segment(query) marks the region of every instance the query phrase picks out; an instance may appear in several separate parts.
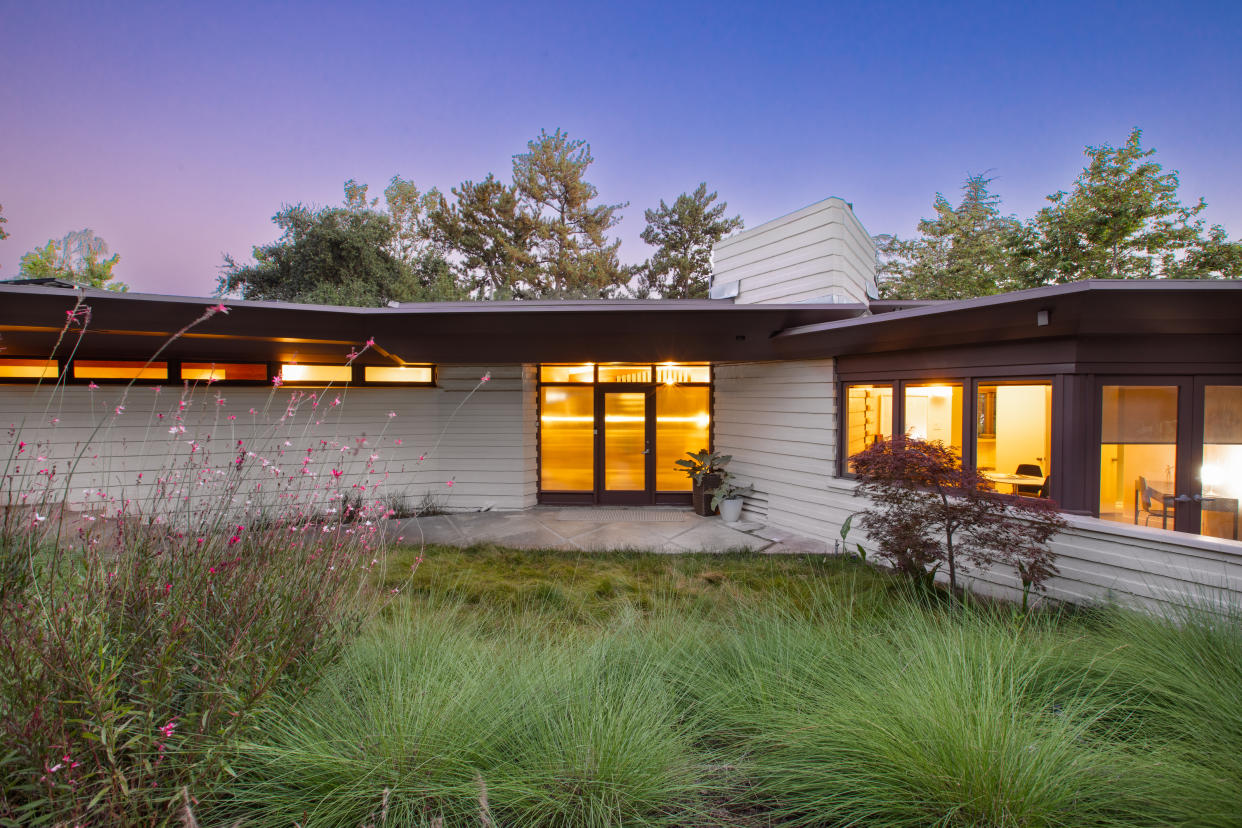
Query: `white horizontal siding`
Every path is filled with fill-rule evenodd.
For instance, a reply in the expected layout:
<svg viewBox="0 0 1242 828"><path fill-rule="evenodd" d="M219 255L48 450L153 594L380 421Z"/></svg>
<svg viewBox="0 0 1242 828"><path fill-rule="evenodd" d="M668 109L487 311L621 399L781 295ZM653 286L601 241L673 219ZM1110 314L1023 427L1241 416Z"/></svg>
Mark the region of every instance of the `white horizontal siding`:
<svg viewBox="0 0 1242 828"><path fill-rule="evenodd" d="M725 363L715 366L714 409L715 450L735 457L729 469L741 480L754 486L755 494L746 498L745 516L814 537L817 513L827 502L822 480L831 475L835 462L835 397L832 359L794 362Z"/></svg>
<svg viewBox="0 0 1242 828"><path fill-rule="evenodd" d="M713 284L738 282L737 303L801 302L835 295L843 301L866 302L866 285L875 279L875 248L869 236L847 203L838 198L830 198L788 215L731 236L716 244L712 251Z"/></svg>
<svg viewBox="0 0 1242 828"><path fill-rule="evenodd" d="M57 389L20 385L0 385L0 421L13 426L0 440L0 462L9 462L18 499L67 501L70 508L114 509L128 499L131 507L166 511L177 497L184 504L219 495L226 479L235 479L237 498L255 500L280 497L301 502L328 487L366 486L367 495L395 495L415 503L428 496L450 509L523 508L535 503L534 368L513 366L440 366L438 388L265 389L228 386L198 386L183 394L179 388L105 386L94 390L78 385ZM272 471L299 472L307 456L312 460L292 484ZM156 485L161 481L176 497L165 496L157 508ZM238 440L247 456L237 472ZM480 384L480 377L490 370L490 381ZM317 393L319 405L313 406L309 394Z"/></svg>
<svg viewBox="0 0 1242 828"><path fill-rule="evenodd" d="M1069 527L1051 542L1060 574L1047 582L1047 594L1053 598L1080 604L1111 600L1146 608L1172 607L1196 600L1239 602L1242 598L1242 543L1201 537L1068 515ZM868 501L853 494L855 482L842 479L826 480L830 506L821 513L822 527L818 536L831 541L839 539L839 529L846 516L867 508ZM1012 599L1021 599L1021 584L1015 574L1006 569L966 570L961 582L979 593ZM874 560L872 543L856 528L845 541L849 548L860 542Z"/></svg>

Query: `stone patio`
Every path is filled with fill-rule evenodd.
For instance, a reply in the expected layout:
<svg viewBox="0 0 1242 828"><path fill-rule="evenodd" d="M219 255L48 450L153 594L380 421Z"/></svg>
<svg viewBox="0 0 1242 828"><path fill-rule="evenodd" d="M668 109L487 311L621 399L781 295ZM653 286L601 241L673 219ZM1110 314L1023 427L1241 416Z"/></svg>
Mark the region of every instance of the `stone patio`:
<svg viewBox="0 0 1242 828"><path fill-rule="evenodd" d="M412 518L398 522L394 531L408 543L431 543L458 546L491 543L517 548L542 548L589 551L638 550L675 554L701 552L749 551L770 554L825 554L831 550L825 543L752 522L725 523L718 517L705 518L681 507L565 507L541 506L519 511L491 511Z"/></svg>

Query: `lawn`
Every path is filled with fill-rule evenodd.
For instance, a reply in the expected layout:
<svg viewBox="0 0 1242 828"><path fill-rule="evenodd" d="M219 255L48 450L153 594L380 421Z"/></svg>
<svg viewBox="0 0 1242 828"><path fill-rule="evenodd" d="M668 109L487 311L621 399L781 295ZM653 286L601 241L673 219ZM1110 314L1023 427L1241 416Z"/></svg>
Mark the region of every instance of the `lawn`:
<svg viewBox="0 0 1242 828"><path fill-rule="evenodd" d="M403 549L387 569L384 591L401 590L311 688L281 694L228 757L229 783L198 805L204 824L390 826L928 826L1240 825L1242 817L1242 627L1239 617L1194 608L1177 619L1151 618L1116 609L1022 614L1012 606L977 603L952 607L943 598L912 593L898 578L854 561L824 557L676 556L519 551L482 547L466 550L432 548L410 579L416 551Z"/></svg>

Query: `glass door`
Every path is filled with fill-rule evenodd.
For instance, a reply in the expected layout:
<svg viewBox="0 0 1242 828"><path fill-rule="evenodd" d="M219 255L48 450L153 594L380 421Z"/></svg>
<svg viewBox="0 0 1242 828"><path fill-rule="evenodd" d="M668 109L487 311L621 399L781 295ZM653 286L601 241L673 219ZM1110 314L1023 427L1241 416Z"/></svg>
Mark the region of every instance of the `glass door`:
<svg viewBox="0 0 1242 828"><path fill-rule="evenodd" d="M1179 377L1163 379L1106 380L1100 384L1100 417L1099 516L1104 519L1239 541L1239 504L1242 500L1242 378Z"/></svg>
<svg viewBox="0 0 1242 828"><path fill-rule="evenodd" d="M602 467L597 478L603 482L599 492L600 503L621 503L644 504L651 502L650 472L652 440L650 431L649 400L651 392L647 389L606 390L599 389L600 403L597 407L601 420L598 430L600 449L597 453Z"/></svg>
<svg viewBox="0 0 1242 828"><path fill-rule="evenodd" d="M1192 508L1197 512L1199 533L1208 536L1239 541L1239 505L1242 500L1242 384L1215 384L1217 380L1207 380L1199 383L1202 392L1203 432L1199 444L1202 454L1198 467L1199 491L1192 494Z"/></svg>

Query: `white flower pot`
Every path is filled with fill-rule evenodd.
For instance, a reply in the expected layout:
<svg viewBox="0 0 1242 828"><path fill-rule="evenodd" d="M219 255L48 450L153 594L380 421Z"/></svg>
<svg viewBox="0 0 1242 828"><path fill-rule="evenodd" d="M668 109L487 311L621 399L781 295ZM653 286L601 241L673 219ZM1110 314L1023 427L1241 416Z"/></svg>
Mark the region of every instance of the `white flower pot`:
<svg viewBox="0 0 1242 828"><path fill-rule="evenodd" d="M743 504L743 500L740 496L722 499L719 505L719 511L723 521L729 523L735 523L740 521Z"/></svg>

